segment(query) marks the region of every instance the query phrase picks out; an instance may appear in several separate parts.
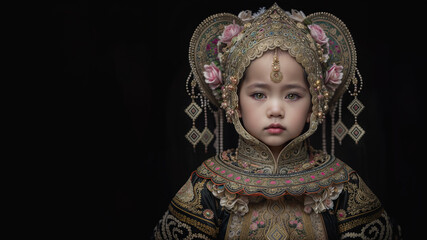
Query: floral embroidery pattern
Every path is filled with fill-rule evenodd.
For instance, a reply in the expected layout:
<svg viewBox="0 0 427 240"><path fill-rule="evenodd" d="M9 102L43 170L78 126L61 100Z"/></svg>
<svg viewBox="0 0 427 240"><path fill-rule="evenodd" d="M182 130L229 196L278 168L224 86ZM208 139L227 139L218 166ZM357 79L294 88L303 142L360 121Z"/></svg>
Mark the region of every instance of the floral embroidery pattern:
<svg viewBox="0 0 427 240"><path fill-rule="evenodd" d="M254 210L252 215L250 227L249 225L249 237L254 237L257 233L258 229L263 228L265 228L265 222L263 221L259 221L259 215L258 211Z"/></svg>
<svg viewBox="0 0 427 240"><path fill-rule="evenodd" d="M290 228L295 229L299 237L300 236L304 236L306 235L304 229L303 221L302 216L302 212L298 211L296 211L294 215L294 218L291 219L288 224Z"/></svg>

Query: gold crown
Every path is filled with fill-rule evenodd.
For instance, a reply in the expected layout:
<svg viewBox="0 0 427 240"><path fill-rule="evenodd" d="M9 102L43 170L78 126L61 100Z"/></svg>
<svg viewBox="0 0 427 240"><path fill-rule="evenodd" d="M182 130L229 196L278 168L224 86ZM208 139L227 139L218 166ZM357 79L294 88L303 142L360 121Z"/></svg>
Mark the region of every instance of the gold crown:
<svg viewBox="0 0 427 240"><path fill-rule="evenodd" d="M208 98L213 104L224 109L228 120L233 122L238 133L245 138L257 142L242 126L237 113L238 105L237 87L246 69L254 59L261 57L265 52L277 48L286 51L300 63L306 72L313 104L309 130L302 135L301 139L305 139L317 129L317 125L324 119L326 113L337 101L343 94L351 80L355 78L356 64L356 52L352 38L347 28L343 22L331 14L322 12L312 14L303 18L284 11L275 3L272 7L257 16L244 21L240 18L232 14L225 13L213 15L201 23L195 31L191 40L189 56L193 74L200 87L202 94ZM223 84L220 88L212 90L206 82L203 74L205 65L215 63L221 71ZM326 72L333 63L342 66L342 75L341 84L329 89L325 84ZM243 27L240 33L233 38L230 43L225 44L218 40L226 27L231 24L237 24ZM327 47L320 45L313 37L308 26L313 24L320 26L328 38Z"/></svg>

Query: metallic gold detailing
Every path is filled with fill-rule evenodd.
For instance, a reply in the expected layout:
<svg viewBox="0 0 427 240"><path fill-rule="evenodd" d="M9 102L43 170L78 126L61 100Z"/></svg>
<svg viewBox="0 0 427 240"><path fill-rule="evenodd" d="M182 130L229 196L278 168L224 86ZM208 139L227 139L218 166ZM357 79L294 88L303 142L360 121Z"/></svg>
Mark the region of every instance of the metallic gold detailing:
<svg viewBox="0 0 427 240"><path fill-rule="evenodd" d="M332 14L321 12L311 14L301 21L297 21L289 16L276 4L249 21L244 21L235 15L226 13L216 14L207 18L198 26L191 39L189 55L192 72L200 90L200 94L204 95L213 105L223 108L228 122L232 122L238 134L245 139L255 144L260 144L260 141L247 132L241 123L238 111L239 107L238 85L251 62L260 57L267 51L275 50L287 51L304 69L307 75L312 105L309 129L288 143L284 148L284 152L289 151L314 133L320 123L324 121L327 112L334 107L336 103L347 89L356 72L356 51L352 37L345 24ZM204 80L203 72L205 65L213 62L220 69L223 83L221 90L212 91ZM333 89L325 85L327 66L331 63L336 63L343 67L342 72L342 83ZM218 44L218 38L223 32L225 27L235 23L241 27L241 31L228 44ZM208 143L211 139L209 132L193 128L187 137L194 147L197 142ZM308 26L315 24L322 28L328 39L328 43L321 48L313 37ZM276 53L272 63L271 80L278 83L283 77L283 72L280 72L280 64ZM356 123L349 133L356 142L363 136L364 130Z"/></svg>
<svg viewBox="0 0 427 240"><path fill-rule="evenodd" d="M197 238L198 239L211 239L217 235L217 230L207 225L203 224L199 221L192 219L181 214L174 210L173 208L169 207L170 210L166 211L163 217L155 228L154 231L154 239L158 240L161 239L171 239L183 237L178 234L181 233L185 233L185 237L191 239ZM207 233L208 235L204 234Z"/></svg>
<svg viewBox="0 0 427 240"><path fill-rule="evenodd" d="M212 51L219 51L216 46L219 36L223 33L224 27L235 22L236 24L243 25L241 19L234 15L229 13L220 13L211 16L206 19L198 26L194 32L190 42L189 53L189 60L194 77L201 89L201 91L209 100L215 106L219 107L221 103L218 100L206 82L203 73L205 64L218 61L217 56L206 51L208 45L212 47Z"/></svg>
<svg viewBox="0 0 427 240"><path fill-rule="evenodd" d="M338 228L341 233L341 239L392 239L393 235L393 232L389 218L386 211L382 210L373 215L368 216L357 219L343 224L339 224Z"/></svg>
<svg viewBox="0 0 427 240"><path fill-rule="evenodd" d="M355 216L359 214L373 211L381 207L381 204L379 200L375 195L369 188L362 179L355 174L351 176L351 181L346 185L344 190L348 191L348 204L349 206L346 210L347 218Z"/></svg>
<svg viewBox="0 0 427 240"><path fill-rule="evenodd" d="M236 77L232 76L231 76L229 82L224 85L224 89L222 95L222 99L226 99L230 96L237 91L237 86L238 82ZM221 107L225 110L227 122L232 122L232 118L235 113L237 113L238 108L237 104L230 104L226 101L221 102Z"/></svg>
<svg viewBox="0 0 427 240"><path fill-rule="evenodd" d="M381 210L371 215L364 216L344 223L340 223L338 226L338 228L340 232L341 233L345 232L362 225L370 223L379 218L380 218L384 211L382 208Z"/></svg>
<svg viewBox="0 0 427 240"><path fill-rule="evenodd" d="M170 213L169 218L175 218L175 221L182 224L175 224L178 225L178 226L183 224L181 223L186 223L188 227L186 227L187 231L189 231L189 236L192 236L191 230L190 226L191 226L208 235L212 237L212 236L216 236L218 233L218 229L205 224L201 221L199 220L205 220L191 214L188 216L179 212L176 207L173 207L173 202L172 202L168 209ZM171 224L163 224L165 228ZM205 238L208 239L210 238Z"/></svg>
<svg viewBox="0 0 427 240"><path fill-rule="evenodd" d="M184 209L188 209L190 211L195 214L200 215L202 214L203 207L201 203L201 199L202 195L201 191L203 190L207 180L205 179L204 178L202 182L196 183L193 188L193 186L191 182L190 178L185 185L181 188L172 200L172 203Z"/></svg>
<svg viewBox="0 0 427 240"><path fill-rule="evenodd" d="M252 152L254 146L247 146L247 148L239 148L239 152L237 156L230 151L207 160L198 168L196 172L198 176L206 179L211 179L214 184L224 186L229 193L238 193L244 195L259 195L268 198L275 198L279 196L288 195L298 196L303 194L316 192L333 184L337 184L349 181L349 175L354 172L351 168L341 161L322 152L314 153L310 156L309 162L302 159L298 161L298 156L304 156L300 153L295 157L290 157L285 168L279 169L280 174L275 174L274 160L270 158L264 159L260 156L255 159L249 159L242 156L243 152Z"/></svg>
<svg viewBox="0 0 427 240"><path fill-rule="evenodd" d="M363 87L363 80L361 75L357 68L356 70L360 80L360 84L359 88L357 87L358 83L358 81L356 77L353 78L352 82L354 86L354 91L352 94L349 90L350 95L354 97L354 100L349 104L348 108L354 117L355 121L354 125L350 128L348 133L353 140L354 140L356 144L358 143L365 133L364 129L358 124L357 119L357 118L360 113L364 108L364 106L361 102L357 97Z"/></svg>
<svg viewBox="0 0 427 240"><path fill-rule="evenodd" d="M317 223L308 214L303 211L303 207L304 207L300 198L292 197L288 196L274 200L259 200L252 197L249 198L250 203L249 207L251 211L238 221L233 221L228 226L232 225L227 233L227 239L315 239L315 234L313 231L313 225ZM323 222L319 222L318 228L323 228ZM230 218L235 220L235 214L231 214Z"/></svg>
<svg viewBox="0 0 427 240"><path fill-rule="evenodd" d="M315 44L307 29L303 30L297 26L296 22L288 17L285 12L275 3L271 8L267 10L250 24L246 25L239 35L239 39L233 43L232 47L228 48L222 55L222 65L226 66L223 73L223 78L226 86L230 84L232 77L236 79L238 85L245 71L252 61L260 57L267 51L276 49L286 51L300 63L307 74L307 79L310 85L310 93L312 97L313 111L310 121L309 129L304 133L290 142L285 148L291 149L316 131L318 123L323 120L326 107L331 96L323 83L323 73L322 64L319 60L318 49ZM261 144L258 140L248 133L241 123L237 114L228 114L228 120L232 121L239 135L255 144ZM238 105L237 87L235 90L229 91L223 100L225 106L230 109L229 113L236 110ZM273 81L281 78L272 76ZM314 86L316 80L320 80L318 85ZM273 75L279 72L272 71Z"/></svg>
<svg viewBox="0 0 427 240"><path fill-rule="evenodd" d="M283 78L283 76L282 73L280 71L280 64L278 56L278 48L276 48L274 52L272 67L272 71L270 75L271 80L276 83L280 83Z"/></svg>
<svg viewBox="0 0 427 240"><path fill-rule="evenodd" d="M306 19L310 21L314 24L319 25L325 32L329 39L330 43L329 50L333 52L333 59L329 59L338 62L343 66L343 75L342 82L334 92L329 103L330 107L334 105L340 99L343 94L347 89L351 81L355 76L357 59L356 50L353 39L350 32L347 27L340 19L333 15L329 13L323 12L319 12L308 15Z"/></svg>

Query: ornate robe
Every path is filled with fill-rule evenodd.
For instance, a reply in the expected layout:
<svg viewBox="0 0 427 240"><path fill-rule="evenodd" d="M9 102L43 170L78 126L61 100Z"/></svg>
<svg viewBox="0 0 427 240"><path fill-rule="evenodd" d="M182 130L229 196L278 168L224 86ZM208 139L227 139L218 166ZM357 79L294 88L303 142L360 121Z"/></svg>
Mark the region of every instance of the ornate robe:
<svg viewBox="0 0 427 240"><path fill-rule="evenodd" d="M167 211L154 230L154 239L392 239L392 230L388 216L378 199L355 171L338 159L319 151L314 150L304 142L298 145L277 161L272 162L263 156L263 152L241 141L238 150L229 150L207 160L196 170L172 200Z"/></svg>

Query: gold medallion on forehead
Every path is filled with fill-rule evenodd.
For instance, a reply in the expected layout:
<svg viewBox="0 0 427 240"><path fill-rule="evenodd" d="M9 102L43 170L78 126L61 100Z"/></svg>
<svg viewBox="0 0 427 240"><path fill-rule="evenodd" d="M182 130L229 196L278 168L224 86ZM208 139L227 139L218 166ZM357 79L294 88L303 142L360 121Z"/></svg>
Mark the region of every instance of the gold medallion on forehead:
<svg viewBox="0 0 427 240"><path fill-rule="evenodd" d="M272 67L272 71L270 75L271 80L276 83L282 82L281 81L283 77L282 73L280 71L280 63L279 61L277 47L274 53Z"/></svg>

